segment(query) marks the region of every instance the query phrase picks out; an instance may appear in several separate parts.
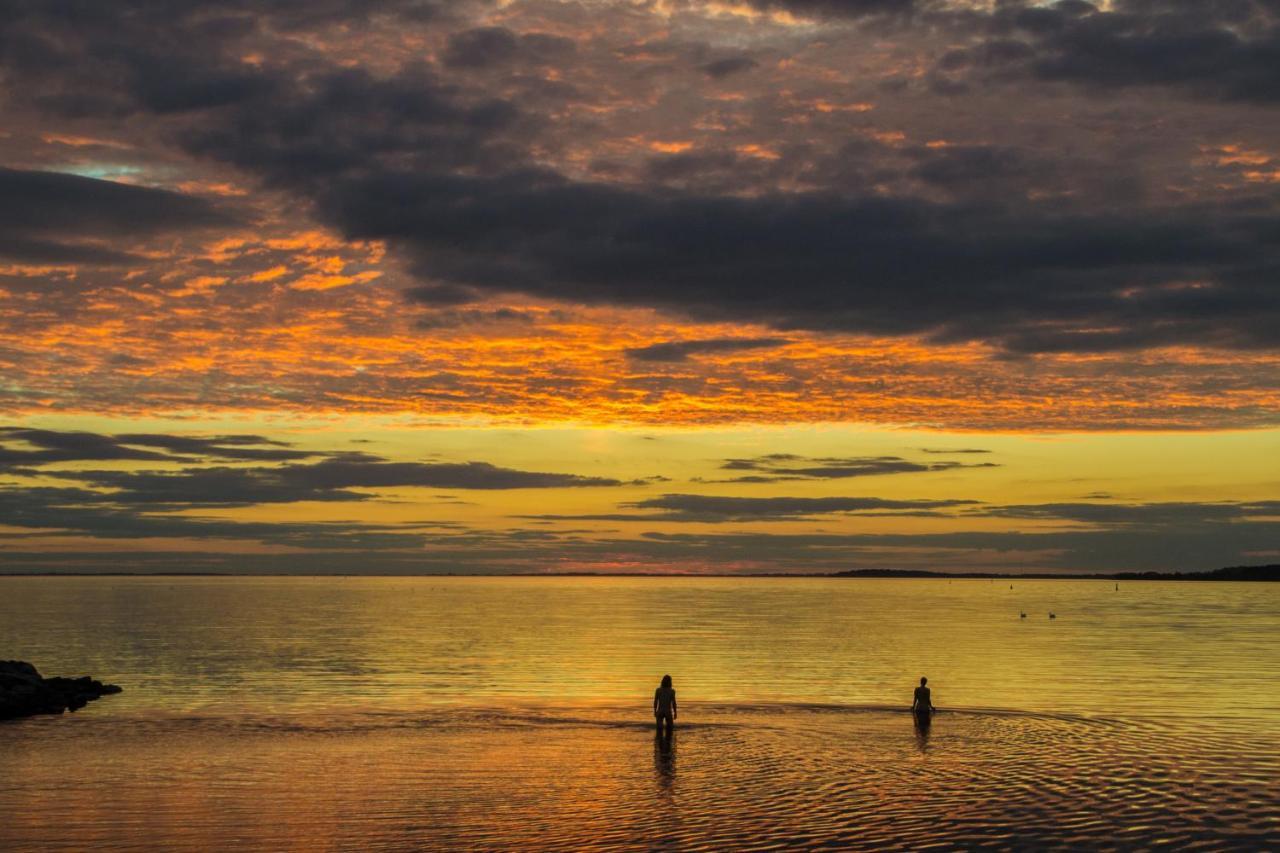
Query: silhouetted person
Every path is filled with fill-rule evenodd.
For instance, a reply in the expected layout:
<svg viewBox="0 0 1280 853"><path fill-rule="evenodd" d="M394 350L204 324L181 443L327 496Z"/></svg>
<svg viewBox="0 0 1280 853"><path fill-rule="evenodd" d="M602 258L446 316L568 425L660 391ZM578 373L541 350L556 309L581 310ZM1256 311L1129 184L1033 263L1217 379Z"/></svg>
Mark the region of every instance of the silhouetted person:
<svg viewBox="0 0 1280 853"><path fill-rule="evenodd" d="M936 710L932 704L931 699L931 692L927 686L927 677L921 677L919 686L915 689L911 711L917 716L917 719L923 721L928 720L932 712Z"/></svg>
<svg viewBox="0 0 1280 853"><path fill-rule="evenodd" d="M674 729L674 722L677 716L676 694L672 686L672 680L670 675L664 675L660 687L655 690L653 706L658 734L664 735L664 722L666 736L670 736Z"/></svg>

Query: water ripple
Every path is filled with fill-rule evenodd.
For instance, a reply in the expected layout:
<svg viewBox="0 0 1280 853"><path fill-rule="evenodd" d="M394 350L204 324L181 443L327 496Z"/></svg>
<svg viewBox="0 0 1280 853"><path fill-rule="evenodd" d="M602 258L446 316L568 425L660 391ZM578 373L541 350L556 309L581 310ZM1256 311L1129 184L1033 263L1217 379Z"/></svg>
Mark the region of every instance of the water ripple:
<svg viewBox="0 0 1280 853"><path fill-rule="evenodd" d="M1280 742L1260 735L1247 751L1231 736L1206 732L1193 735L1147 724L1061 715L966 709L940 713L925 730L899 709L812 704L690 703L672 741L660 740L624 706L519 706L333 716L148 717L131 720L86 717L23 723L3 729L12 773L0 786L0 811L15 818L0 824L0 848L129 849L160 843L167 848L394 850L425 847L574 849L586 846L625 849L985 849L1176 848L1256 850L1280 846Z"/></svg>

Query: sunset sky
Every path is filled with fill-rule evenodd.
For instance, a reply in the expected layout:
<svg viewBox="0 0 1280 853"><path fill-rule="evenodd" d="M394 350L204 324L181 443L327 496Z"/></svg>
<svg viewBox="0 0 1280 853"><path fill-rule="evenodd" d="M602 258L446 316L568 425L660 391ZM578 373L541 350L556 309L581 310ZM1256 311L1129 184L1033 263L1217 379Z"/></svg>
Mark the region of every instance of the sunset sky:
<svg viewBox="0 0 1280 853"><path fill-rule="evenodd" d="M1280 560L1280 3L1275 0L736 0L274 0L0 1L0 571L498 572L519 571L823 572L863 568L1028 571L1200 570Z"/></svg>

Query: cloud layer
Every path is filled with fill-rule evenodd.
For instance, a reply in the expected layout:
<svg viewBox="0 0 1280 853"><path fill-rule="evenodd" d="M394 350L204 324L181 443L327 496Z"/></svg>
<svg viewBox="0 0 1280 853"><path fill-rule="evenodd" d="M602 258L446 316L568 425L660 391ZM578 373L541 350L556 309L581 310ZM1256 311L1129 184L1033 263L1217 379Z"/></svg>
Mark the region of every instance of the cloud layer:
<svg viewBox="0 0 1280 853"><path fill-rule="evenodd" d="M0 366L0 407L92 411L176 406L437 412L448 415L598 420L853 420L1033 428L1207 428L1275 423L1276 297L1280 119L1269 96L1277 15L1268 3L1086 2L977 4L936 0L772 0L735 7L688 1L652 8L605 1L571 13L562 4L376 2L51 4L6 0L0 46L9 134L0 140L0 183L17 203L0 222Z"/></svg>
<svg viewBox="0 0 1280 853"><path fill-rule="evenodd" d="M806 169L830 177L810 190L745 186L719 192L603 179L547 160L543 148L564 148L553 113L592 101L580 84L544 87L543 99L516 96L547 68L593 75L596 43L579 50L579 36L495 26L454 29L411 5L391 3L379 14L417 23L428 41L441 40L439 63L405 60L389 69L350 67L288 39L272 61L236 61L247 51L283 38L282 27L322 27L347 18L371 27L369 14L341 6L326 16L215 14L179 3L165 16L116 12L55 14L19 3L2 57L15 81L32 81L26 101L53 116L68 112L68 98L122 112L183 116L175 139L191 155L232 166L266 185L288 190L350 239L387 241L406 255L421 278L490 293L518 292L561 302L656 307L702 321L714 318L796 329L981 342L1015 353L1112 351L1176 345L1242 349L1276 348L1275 240L1280 220L1273 191L1242 199L1186 194L1176 202L1133 195L1128 202L1036 191L1070 160L1045 161L1028 145L972 143L902 151L861 143L833 155L878 173L878 185L836 173L836 160L796 150ZM1012 86L1020 97L1057 80L1111 93L1145 85L1267 106L1275 90L1276 16L1262 3L1215 4L1208 16L1178 3L1128 2L1106 12L1075 1L1047 7L1011 2L985 14L966 5L877 1L765 4L849 26L889 26L902 48L932 59L937 32L972 44L937 56L934 87ZM144 223L206 217L209 211L151 191L118 187ZM783 162L762 140L734 146ZM156 52L180 36L192 48L179 55ZM31 48L56 36L57 49L37 61ZM92 200L70 214L96 222Z"/></svg>
<svg viewBox="0 0 1280 853"><path fill-rule="evenodd" d="M1250 562L1275 551L1273 485L1253 437L1222 437L1210 463L1167 461L1150 489L1128 488L1156 470L1113 448L1115 472L1076 487L1064 462L1050 475L972 431L1105 433L1273 429L1280 421L1280 8L1270 0L1000 0L750 0L746 3L356 0L0 1L0 414L0 532L6 561L111 549L249 550L267 564L293 549L377 552L382 566L633 566L676 560L735 570L896 564L1137 568ZM546 457L520 448L551 440L529 426L621 426L719 428L730 437L696 457L680 441L614 459L611 438ZM327 443L324 433L356 416L424 428L510 427L517 431L436 456ZM833 423L953 432L865 446L823 438ZM803 424L784 441L744 439L751 428ZM308 439L273 431L294 419L314 425Z"/></svg>
<svg viewBox="0 0 1280 853"><path fill-rule="evenodd" d="M145 237L166 233L233 224L234 218L206 200L179 193L54 172L0 168L0 196L6 200L0 212L0 258L27 263L109 265L138 262L142 259L116 247L122 243L128 247Z"/></svg>
<svg viewBox="0 0 1280 853"><path fill-rule="evenodd" d="M753 483L814 480L831 480L884 475L950 471L967 468L996 468L999 464L990 462L966 463L951 460L938 462L917 462L898 456L808 458L793 454L775 453L753 458L728 459L720 467L724 470L753 472L725 479L721 482Z"/></svg>

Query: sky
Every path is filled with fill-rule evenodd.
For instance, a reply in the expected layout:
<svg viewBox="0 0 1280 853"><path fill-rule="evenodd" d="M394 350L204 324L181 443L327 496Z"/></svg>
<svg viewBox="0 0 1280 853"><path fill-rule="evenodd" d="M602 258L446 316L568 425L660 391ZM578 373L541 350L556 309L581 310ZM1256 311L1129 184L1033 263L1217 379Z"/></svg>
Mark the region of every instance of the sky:
<svg viewBox="0 0 1280 853"><path fill-rule="evenodd" d="M875 568L1049 572L1195 570L1280 561L1280 0L582 0L226 0L0 0L0 571L487 572L823 572Z"/></svg>

